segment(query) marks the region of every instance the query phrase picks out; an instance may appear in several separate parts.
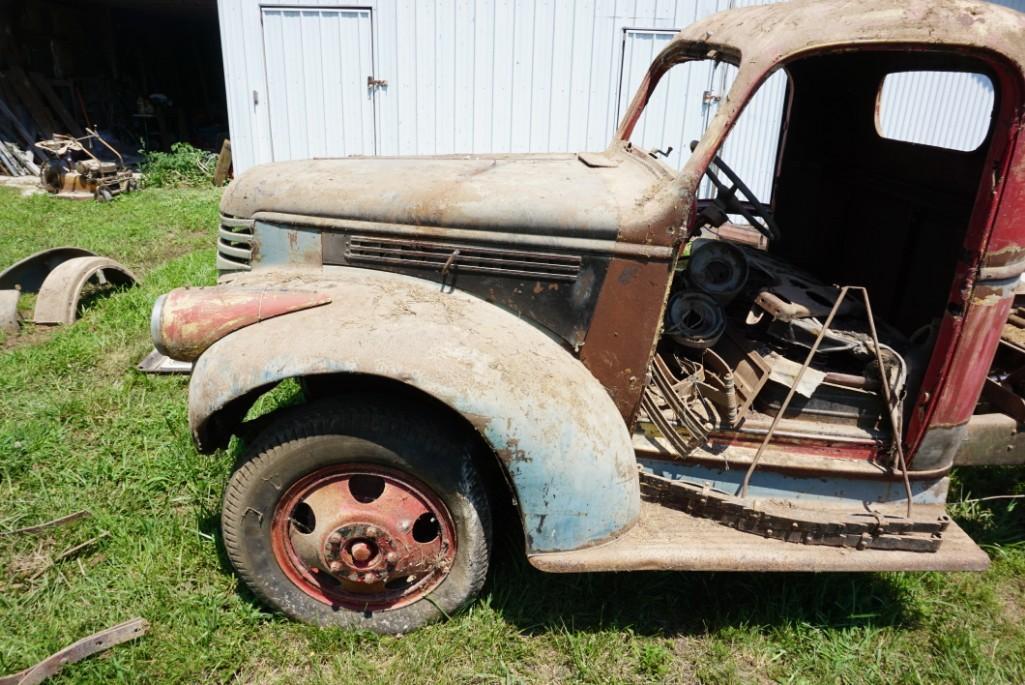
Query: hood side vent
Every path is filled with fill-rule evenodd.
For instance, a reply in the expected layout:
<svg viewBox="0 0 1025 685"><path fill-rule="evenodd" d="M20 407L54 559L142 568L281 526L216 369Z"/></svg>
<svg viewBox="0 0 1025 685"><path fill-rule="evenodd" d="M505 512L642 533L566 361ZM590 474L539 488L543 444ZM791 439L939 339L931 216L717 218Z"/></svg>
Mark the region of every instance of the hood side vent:
<svg viewBox="0 0 1025 685"><path fill-rule="evenodd" d="M431 269L446 273L460 272L501 275L544 280L575 281L581 269L582 260L579 256L516 250L460 244L451 244L404 239L353 236L349 239L345 254L346 262L356 265L365 264L398 266Z"/></svg>

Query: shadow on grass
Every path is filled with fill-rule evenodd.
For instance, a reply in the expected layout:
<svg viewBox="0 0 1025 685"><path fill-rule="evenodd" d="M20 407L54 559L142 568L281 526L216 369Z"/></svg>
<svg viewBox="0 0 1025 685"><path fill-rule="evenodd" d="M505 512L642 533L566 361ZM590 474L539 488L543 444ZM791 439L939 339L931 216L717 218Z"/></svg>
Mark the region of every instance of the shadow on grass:
<svg viewBox="0 0 1025 685"><path fill-rule="evenodd" d="M485 591L491 595L492 607L528 635L567 629L589 631L628 629L642 635L688 635L709 633L733 627L758 626L770 629L799 625L814 628L876 627L915 628L923 619L914 595L917 574L873 573L740 573L654 572L570 574L546 574L533 569L523 556L523 537L517 533L519 524L510 511L502 511L495 528L506 533L497 540L492 572ZM957 522L982 546L1025 544L1025 502L993 499L970 508L954 507ZM955 475L951 501L1025 492L1025 467L962 470Z"/></svg>
<svg viewBox="0 0 1025 685"><path fill-rule="evenodd" d="M1025 500L1005 499L983 500L979 498L1004 497L1025 494L1025 466L983 467L958 469L954 474L949 500L958 523L981 546L994 546L1025 545Z"/></svg>
<svg viewBox="0 0 1025 685"><path fill-rule="evenodd" d="M524 558L522 537L512 533L497 541L491 574L484 592L490 594L492 607L528 635L564 630L593 631L629 629L639 635L698 635L733 627L760 626L770 628L798 625L832 628L858 626L915 628L920 619L908 584L900 574L852 574L660 572L549 574L534 570Z"/></svg>

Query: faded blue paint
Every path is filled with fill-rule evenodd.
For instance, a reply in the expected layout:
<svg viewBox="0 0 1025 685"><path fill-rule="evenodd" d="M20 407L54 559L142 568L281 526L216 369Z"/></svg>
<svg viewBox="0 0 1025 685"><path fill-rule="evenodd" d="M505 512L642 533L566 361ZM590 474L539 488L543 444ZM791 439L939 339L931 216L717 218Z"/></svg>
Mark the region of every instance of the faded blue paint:
<svg viewBox="0 0 1025 685"><path fill-rule="evenodd" d="M290 226L282 226L256 221L254 227L254 253L252 263L252 269L294 266L319 266L322 262L321 231L317 229L307 229Z"/></svg>
<svg viewBox="0 0 1025 685"><path fill-rule="evenodd" d="M865 504L897 504L907 501L903 482L877 479L860 479L829 477L800 477L762 469L755 472L750 483L749 496L753 498L790 500L797 502L815 502L830 506L850 506L861 510ZM642 468L657 475L698 485L709 483L711 487L732 495L738 493L747 465L738 463L733 469L719 469L693 464L638 458ZM944 477L932 480L912 481L913 501L918 504L945 504L949 479Z"/></svg>
<svg viewBox="0 0 1025 685"><path fill-rule="evenodd" d="M230 401L250 391L292 377L337 373L361 373L389 378L414 386L452 407L475 426L500 457L516 495L529 553L580 549L612 539L631 526L639 515L640 503L636 464L629 433L614 403L594 376L575 358L546 335L511 314L463 292L441 292L437 285L410 277L368 270L338 269L328 274L305 274L297 270L284 275L289 287L329 293L333 302L320 308L277 317L232 333L210 347L195 364L190 387L190 425L202 449L217 445L210 431L224 429L210 418ZM274 283L275 273L265 271L234 276L228 282L241 285Z"/></svg>

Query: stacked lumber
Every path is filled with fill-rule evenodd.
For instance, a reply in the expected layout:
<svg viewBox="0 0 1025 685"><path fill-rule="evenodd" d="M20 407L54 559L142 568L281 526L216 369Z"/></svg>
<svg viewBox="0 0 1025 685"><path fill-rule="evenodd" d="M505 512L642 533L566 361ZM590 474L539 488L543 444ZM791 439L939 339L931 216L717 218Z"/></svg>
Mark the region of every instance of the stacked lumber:
<svg viewBox="0 0 1025 685"><path fill-rule="evenodd" d="M84 135L83 131L54 89L54 82L36 72L28 73L18 67L12 67L0 73L0 175L35 175L39 173L39 164L45 160L45 154L34 146L36 141L51 138L56 133L66 133L77 137Z"/></svg>

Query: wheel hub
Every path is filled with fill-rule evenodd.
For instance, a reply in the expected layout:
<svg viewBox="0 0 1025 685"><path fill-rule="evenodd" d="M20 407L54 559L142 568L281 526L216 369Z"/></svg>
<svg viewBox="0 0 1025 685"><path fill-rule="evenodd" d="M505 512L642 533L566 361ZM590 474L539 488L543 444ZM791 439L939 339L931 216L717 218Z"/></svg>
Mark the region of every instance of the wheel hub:
<svg viewBox="0 0 1025 685"><path fill-rule="evenodd" d="M446 507L430 490L407 474L374 465L339 465L318 470L289 486L276 508L272 529L272 548L281 568L293 583L320 601L359 610L397 608L425 596L443 580L454 561L456 549L454 525Z"/></svg>
<svg viewBox="0 0 1025 685"><path fill-rule="evenodd" d="M398 551L399 545L395 537L377 525L358 522L339 527L328 535L323 555L328 569L333 575L355 582L369 584L389 581L400 559Z"/></svg>

